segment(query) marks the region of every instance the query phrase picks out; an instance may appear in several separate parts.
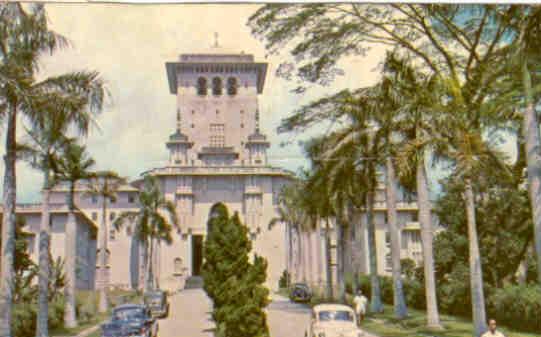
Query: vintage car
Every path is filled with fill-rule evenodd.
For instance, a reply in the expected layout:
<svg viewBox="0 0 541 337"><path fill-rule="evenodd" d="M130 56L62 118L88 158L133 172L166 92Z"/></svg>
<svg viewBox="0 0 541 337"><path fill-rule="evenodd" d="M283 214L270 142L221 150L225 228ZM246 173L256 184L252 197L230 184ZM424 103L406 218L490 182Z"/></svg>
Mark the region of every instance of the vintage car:
<svg viewBox="0 0 541 337"><path fill-rule="evenodd" d="M357 321L355 313L349 306L337 304L321 304L315 306L312 310L311 320L309 330L305 334L306 337L360 337L364 335L357 325Z"/></svg>
<svg viewBox="0 0 541 337"><path fill-rule="evenodd" d="M158 323L151 315L150 310L146 305L136 304L123 304L114 308L109 321L101 325L101 337L156 337L158 332Z"/></svg>
<svg viewBox="0 0 541 337"><path fill-rule="evenodd" d="M309 286L303 283L296 283L291 286L290 291L290 299L295 302L308 302L311 300L312 294L311 290L310 290Z"/></svg>
<svg viewBox="0 0 541 337"><path fill-rule="evenodd" d="M162 318L167 317L169 313L169 303L167 297L167 292L160 290L154 290L144 294L144 302L150 309L153 317Z"/></svg>

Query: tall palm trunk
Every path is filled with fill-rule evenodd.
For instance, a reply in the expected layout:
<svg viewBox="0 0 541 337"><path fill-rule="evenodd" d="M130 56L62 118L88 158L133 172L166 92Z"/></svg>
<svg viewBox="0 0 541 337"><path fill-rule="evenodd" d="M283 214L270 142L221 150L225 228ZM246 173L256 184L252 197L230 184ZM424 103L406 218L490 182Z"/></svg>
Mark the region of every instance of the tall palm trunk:
<svg viewBox="0 0 541 337"><path fill-rule="evenodd" d="M141 278L142 290L146 292L149 288L148 283L148 249L149 251L148 245L148 241L146 240L141 240L142 256L142 267Z"/></svg>
<svg viewBox="0 0 541 337"><path fill-rule="evenodd" d="M12 292L13 279L14 273L13 268L15 245L15 218L16 196L16 169L15 165L16 159L16 104L12 104L8 111L8 116L6 138L6 153L4 157L5 166L3 192L3 210L2 233L2 253L0 285L0 336L6 336L11 337L11 321L12 315L11 310L13 293Z"/></svg>
<svg viewBox="0 0 541 337"><path fill-rule="evenodd" d="M523 60L521 68L522 72L523 84L526 101L526 107L523 118L523 136L525 140L527 167L528 189L530 204L531 204L534 229L535 250L537 257L537 261L538 283L541 283L541 149L541 145L539 123L536 116L535 105L533 98L531 77L526 60Z"/></svg>
<svg viewBox="0 0 541 337"><path fill-rule="evenodd" d="M159 262L160 260L161 246L161 242L157 240L155 248L154 258L153 262L155 267L153 275L154 276L154 280L153 280L155 287L155 289L160 289L160 271L161 271Z"/></svg>
<svg viewBox="0 0 541 337"><path fill-rule="evenodd" d="M479 250L476 224L475 209L475 203L472 185L470 180L468 177L465 181L465 198L467 219L469 246L469 256L470 278L472 305L472 313L475 332L475 336L480 336L486 329L486 318L482 271L480 254Z"/></svg>
<svg viewBox="0 0 541 337"><path fill-rule="evenodd" d="M370 308L371 312L378 313L383 311L383 305L381 299L381 293L378 275L377 257L375 233L375 226L373 217L374 195L373 187L370 187L370 190L367 194L367 221L368 241L369 263L370 267L371 289L371 295Z"/></svg>
<svg viewBox="0 0 541 337"><path fill-rule="evenodd" d="M297 281L304 281L303 274L302 252L302 238L301 236L302 234L300 230L298 225L297 225L295 230L297 242L296 246L297 250L296 249L297 254L296 255L296 277Z"/></svg>
<svg viewBox="0 0 541 337"><path fill-rule="evenodd" d="M357 220L352 209L351 215L351 219L352 219L350 227L350 231L348 244L350 253L351 263L352 285L352 293L356 294L359 288L358 284L359 264L359 258L358 254L359 254L357 234L356 221Z"/></svg>
<svg viewBox="0 0 541 337"><path fill-rule="evenodd" d="M397 221L396 200L396 182L394 166L392 160L389 156L386 160L386 204L387 210L388 228L390 233L391 249L392 270L393 286L393 299L395 316L399 319L404 319L407 315L407 309L404 295L402 279L400 255L401 255L400 238L400 232Z"/></svg>
<svg viewBox="0 0 541 337"><path fill-rule="evenodd" d="M421 232L423 255L424 274L425 284L425 291L427 310L427 326L433 328L441 328L437 303L433 248L433 232L431 216L431 207L429 197L428 187L424 159L420 158L417 162L416 173L416 186L418 198L419 219L421 227Z"/></svg>
<svg viewBox="0 0 541 337"><path fill-rule="evenodd" d="M326 286L327 288L326 293L327 299L331 300L334 298L333 289L332 263L331 253L330 230L329 225L329 221L330 220L326 219L325 238L325 244L326 266Z"/></svg>
<svg viewBox="0 0 541 337"><path fill-rule="evenodd" d="M108 237L106 209L107 209L107 197L102 195L102 220L100 238L101 243L100 246L100 276L101 286L99 290L99 312L103 313L107 312L108 306L107 291L108 286L107 263L107 245Z"/></svg>
<svg viewBox="0 0 541 337"><path fill-rule="evenodd" d="M313 287L314 283L314 274L313 261L314 263L313 256L313 247L312 242L313 236L313 232L314 231L310 230L306 233L307 237L307 248L306 246L307 253L308 277L310 285L310 287Z"/></svg>
<svg viewBox="0 0 541 337"><path fill-rule="evenodd" d="M337 244L336 242L337 270L337 277L338 297L341 302L345 304L345 285L344 268L345 270L344 263L345 261L344 257L345 253L344 241L344 226L342 222L337 219L336 226Z"/></svg>
<svg viewBox="0 0 541 337"><path fill-rule="evenodd" d="M291 227L289 223L286 223L286 233L285 231L286 239L286 243L287 241L286 247L287 251L286 252L286 288L289 288L289 280L291 273L291 250L292 246L291 237Z"/></svg>
<svg viewBox="0 0 541 337"><path fill-rule="evenodd" d="M42 202L42 211L39 238L39 263L38 286L39 290L38 299L38 308L36 324L36 337L46 337L49 335L48 330L48 313L49 291L50 259L49 251L50 241L50 215L49 211L50 191L50 173L48 167L44 167L44 178Z"/></svg>
<svg viewBox="0 0 541 337"><path fill-rule="evenodd" d="M322 284L323 262L323 258L321 240L321 227L319 219L316 223L315 239L316 249L316 253L317 267L316 265L317 273L316 281L317 283L317 287L320 291L320 288Z"/></svg>
<svg viewBox="0 0 541 337"><path fill-rule="evenodd" d="M302 282L306 283L307 281L307 263L306 256L307 258L306 245L306 232L302 229L299 236L300 238L299 242L300 246L300 259L302 275Z"/></svg>
<svg viewBox="0 0 541 337"><path fill-rule="evenodd" d="M154 242L153 237L149 238L149 253L147 259L147 282L146 287L147 285L146 291L151 291L154 287L154 282L153 284L154 279L153 272L154 252Z"/></svg>
<svg viewBox="0 0 541 337"><path fill-rule="evenodd" d="M75 215L74 194L75 182L70 182L68 213L66 226L65 249L66 283L64 289L65 302L64 317L64 325L69 328L77 327L76 310L76 302L75 298L76 286L76 261L77 257L76 236L77 229Z"/></svg>

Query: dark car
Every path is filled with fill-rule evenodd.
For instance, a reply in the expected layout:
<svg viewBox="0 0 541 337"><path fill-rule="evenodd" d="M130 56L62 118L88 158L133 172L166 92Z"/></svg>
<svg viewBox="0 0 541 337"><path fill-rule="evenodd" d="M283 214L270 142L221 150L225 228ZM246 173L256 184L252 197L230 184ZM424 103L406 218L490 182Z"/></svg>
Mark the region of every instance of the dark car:
<svg viewBox="0 0 541 337"><path fill-rule="evenodd" d="M144 294L144 302L149 308L153 317L158 317L160 318L167 317L169 313L169 305L166 292L161 290L156 290L154 291L148 292Z"/></svg>
<svg viewBox="0 0 541 337"><path fill-rule="evenodd" d="M291 286L290 291L290 299L295 302L308 302L311 300L312 294L311 290L310 290L309 286L303 283L296 283Z"/></svg>
<svg viewBox="0 0 541 337"><path fill-rule="evenodd" d="M101 325L101 337L156 337L158 330L158 323L151 315L150 310L146 305L134 304L125 304L117 306L113 309L110 321L109 321Z"/></svg>

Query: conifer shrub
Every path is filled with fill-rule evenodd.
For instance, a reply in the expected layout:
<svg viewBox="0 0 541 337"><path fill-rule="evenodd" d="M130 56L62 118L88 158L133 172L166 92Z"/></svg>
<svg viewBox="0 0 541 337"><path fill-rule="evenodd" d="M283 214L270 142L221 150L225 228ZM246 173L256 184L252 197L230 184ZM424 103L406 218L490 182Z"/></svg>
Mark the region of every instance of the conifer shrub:
<svg viewBox="0 0 541 337"><path fill-rule="evenodd" d="M256 255L251 263L249 258L252 248L252 244L248 237L248 228L241 223L237 213L230 217L227 208L222 204L217 204L212 208L210 218L207 225L208 231L204 252L205 261L203 268L204 289L212 301L214 306L212 316L217 326L216 335L220 337L264 337L269 335L266 316L264 309L268 304L269 291L265 286L267 263L265 259Z"/></svg>

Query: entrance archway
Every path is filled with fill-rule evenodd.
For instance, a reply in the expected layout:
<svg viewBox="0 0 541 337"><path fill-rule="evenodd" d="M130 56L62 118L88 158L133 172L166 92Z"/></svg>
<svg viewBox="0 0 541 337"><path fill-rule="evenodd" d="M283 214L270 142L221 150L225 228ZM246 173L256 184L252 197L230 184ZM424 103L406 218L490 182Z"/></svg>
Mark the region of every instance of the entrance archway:
<svg viewBox="0 0 541 337"><path fill-rule="evenodd" d="M207 223L206 233L203 235L192 235L191 238L192 274L192 276L200 276L201 274L203 262L203 248L204 244L203 240L205 235L209 235L212 229L213 220L220 216L227 215L227 208L223 203L219 202L214 204L210 209L208 218Z"/></svg>

